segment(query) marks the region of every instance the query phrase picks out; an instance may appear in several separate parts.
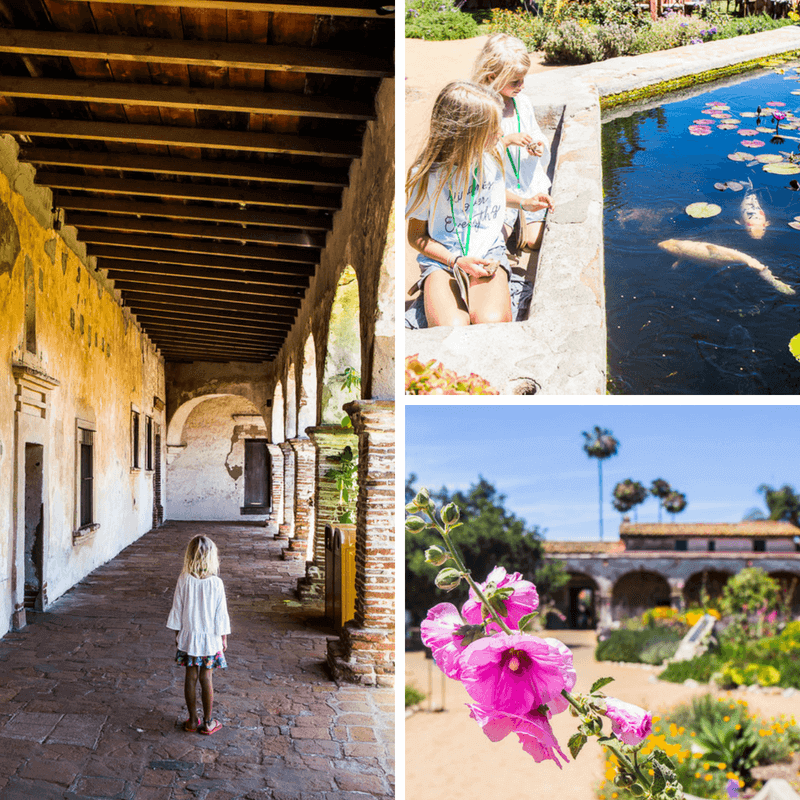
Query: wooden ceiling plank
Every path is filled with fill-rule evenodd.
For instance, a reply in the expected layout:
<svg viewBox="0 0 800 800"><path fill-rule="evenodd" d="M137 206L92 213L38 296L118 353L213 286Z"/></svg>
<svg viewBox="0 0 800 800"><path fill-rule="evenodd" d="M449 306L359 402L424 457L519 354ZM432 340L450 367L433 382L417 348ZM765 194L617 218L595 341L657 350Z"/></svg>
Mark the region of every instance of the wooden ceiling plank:
<svg viewBox="0 0 800 800"><path fill-rule="evenodd" d="M360 156L361 143L325 139L312 137L286 136L248 131L226 131L198 128L185 128L140 124L124 124L93 121L57 119L43 119L3 115L0 119L0 132L20 135L104 141L131 142L141 145L152 144L166 146L202 147L212 149L260 152L352 159Z"/></svg>
<svg viewBox="0 0 800 800"><path fill-rule="evenodd" d="M232 270L221 271L204 267L168 264L153 262L127 261L100 258L98 268L108 270L110 278L121 274L127 278L132 274L145 280L147 276L168 276L172 278L185 278L216 282L230 286L230 291L247 291L251 287L262 287L264 291L273 296L298 297L297 291L306 288L308 284L308 278L303 276L279 276L249 272L238 273Z"/></svg>
<svg viewBox="0 0 800 800"><path fill-rule="evenodd" d="M59 193L56 198L55 205L68 210L114 213L128 215L165 217L175 219L189 219L197 221L222 222L239 224L273 226L306 230L329 231L332 224L330 218L321 215L316 216L281 214L276 212L249 210L245 211L223 209L193 205L189 206L176 203L151 203L67 195Z"/></svg>
<svg viewBox="0 0 800 800"><path fill-rule="evenodd" d="M231 268L236 268L238 259L253 259L254 264L260 260L269 262L276 261L287 263L312 265L310 269L302 271L292 268L292 274L313 274L315 264L319 264L319 252L314 250L282 247L272 247L262 248L249 246L222 244L202 240L198 241L184 238L173 238L143 235L139 236L105 232L86 232L81 233L80 240L89 244L152 250L186 252L229 257L237 261L231 262ZM281 274L290 270L275 269L268 263L261 268Z"/></svg>
<svg viewBox="0 0 800 800"><path fill-rule="evenodd" d="M202 285L185 282L177 282L172 277L147 275L139 279L135 276L127 275L123 278L115 279L115 288L128 289L146 294L170 295L178 297L225 300L235 299L238 303L263 307L288 308L299 308L301 298L275 296L250 291L246 292L231 289L229 284L219 281L214 284L206 282Z"/></svg>
<svg viewBox="0 0 800 800"><path fill-rule="evenodd" d="M243 325L225 320L217 320L198 317L194 315L166 315L158 313L149 312L143 309L132 311L143 324L159 324L170 325L174 327L185 327L233 332L237 332L241 335L281 339L285 338L287 328L270 325Z"/></svg>
<svg viewBox="0 0 800 800"><path fill-rule="evenodd" d="M280 306L287 305L292 306L300 302L302 295L293 293L301 290L290 287L272 285L255 281L236 281L227 279L207 278L202 275L182 275L158 274L144 270L125 272L110 270L108 277L123 284L141 284L157 286L170 286L185 290L198 289L218 292L226 296L234 295L241 301L246 295L261 299L267 303Z"/></svg>
<svg viewBox="0 0 800 800"><path fill-rule="evenodd" d="M107 104L119 104L190 110L204 110L358 120L374 119L374 110L369 104L344 98L316 97L273 92L269 93L230 89L199 88L194 86L162 86L144 82L125 82L89 80L75 80L0 76L0 95L6 96Z"/></svg>
<svg viewBox="0 0 800 800"><path fill-rule="evenodd" d="M285 339L285 333L273 332L266 328L259 331L227 328L219 325L215 326L183 320L164 321L157 318L136 314L137 319L141 325L149 331L175 331L181 333L188 333L199 334L208 333L210 337L221 340L230 339L235 341L244 340L259 344L275 344L280 345Z"/></svg>
<svg viewBox="0 0 800 800"><path fill-rule="evenodd" d="M187 158L167 158L148 156L133 156L125 154L49 148L25 147L20 151L19 160L42 165L106 169L130 172L148 172L196 177L218 178L256 182L268 182L309 184L322 187L343 187L348 185L348 176L345 170L306 170L278 165L266 165L256 162L211 161Z"/></svg>
<svg viewBox="0 0 800 800"><path fill-rule="evenodd" d="M249 305L234 302L230 303L199 298L181 298L181 302L176 302L174 298L167 296L163 297L150 294L139 293L134 290L125 290L123 294L125 305L135 313L137 309L169 316L175 314L191 314L199 317L231 319L254 325L268 325L274 328L291 328L297 313L295 310L278 308L262 309Z"/></svg>
<svg viewBox="0 0 800 800"><path fill-rule="evenodd" d="M163 346L159 342L153 341L167 361L173 361L182 360L194 362L239 362L262 363L274 360L278 353L272 350L265 351L255 354L234 349L221 347L210 349L201 345L194 344L190 346L182 345L178 342L166 341Z"/></svg>
<svg viewBox="0 0 800 800"><path fill-rule="evenodd" d="M283 191L264 192L247 189L169 180L158 180L154 181L42 171L35 176L35 183L57 189L97 192L114 195L160 197L185 200L201 200L250 205L330 211L338 210L341 204L341 193L298 193Z"/></svg>
<svg viewBox="0 0 800 800"><path fill-rule="evenodd" d="M182 224L115 216L103 216L69 212L66 217L67 223L79 229L81 241L96 243L111 243L110 240L98 238L100 234L106 235L106 231L122 235L126 233L163 234L195 239L224 240L320 249L326 245L324 235L277 230L266 228L244 228L232 226Z"/></svg>
<svg viewBox="0 0 800 800"><path fill-rule="evenodd" d="M37 55L42 56L142 62L287 72L333 74L361 77L383 78L393 75L393 66L390 60L355 52L273 45L191 41L176 39L159 39L148 37L112 36L51 31L20 30L0 28L0 52L12 53L25 56Z"/></svg>
<svg viewBox="0 0 800 800"><path fill-rule="evenodd" d="M146 264L176 265L217 269L223 279L228 273L235 274L241 273L272 276L274 280L286 281L286 285L306 286L309 277L315 272L313 266L298 264L288 264L284 261L275 262L262 260L232 259L223 257L185 253L161 252L148 250L100 245L88 245L87 250L90 255L108 259L116 266L127 266L127 262Z"/></svg>
<svg viewBox="0 0 800 800"><path fill-rule="evenodd" d="M213 335L204 336L202 332L195 332L180 330L173 331L153 329L143 326L148 336L159 344L170 342L182 346L195 346L208 347L213 349L217 348L256 355L266 352L277 352L280 348L280 342L260 342L251 340L246 337L217 337Z"/></svg>

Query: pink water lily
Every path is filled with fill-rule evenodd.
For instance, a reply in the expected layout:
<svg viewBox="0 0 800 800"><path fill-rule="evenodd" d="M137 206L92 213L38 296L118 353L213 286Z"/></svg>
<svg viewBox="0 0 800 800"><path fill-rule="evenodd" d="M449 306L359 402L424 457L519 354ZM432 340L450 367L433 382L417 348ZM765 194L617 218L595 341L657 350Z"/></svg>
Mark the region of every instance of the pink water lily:
<svg viewBox="0 0 800 800"><path fill-rule="evenodd" d="M494 742L500 741L510 733L516 733L523 746L523 750L533 757L536 762L552 760L561 768L560 758L567 762L567 758L561 750L546 716L534 711L525 715L503 714L479 704L469 704L471 718L476 720L487 737Z"/></svg>
<svg viewBox="0 0 800 800"><path fill-rule="evenodd" d="M498 712L523 715L560 697L562 691L568 688L574 674L571 654L539 638L523 634L499 634L473 642L463 651L460 661L461 668L460 679L470 696L479 703Z"/></svg>
<svg viewBox="0 0 800 800"><path fill-rule="evenodd" d="M539 605L539 597L535 586L532 582L525 580L520 573L507 573L502 566L494 568L487 578L486 582L478 586L483 594L490 594L495 589L512 590L512 594L504 600L507 611L506 616L498 614L511 629L517 628L521 618L537 609ZM483 612L481 602L474 591L470 589L469 598L462 608L462 614L467 622L474 624L480 624L489 615ZM494 622L490 622L486 629L500 631L499 626Z"/></svg>
<svg viewBox="0 0 800 800"><path fill-rule="evenodd" d="M459 663L463 650L460 637L456 637L455 632L465 624L457 608L452 603L440 603L429 610L426 619L421 624L420 629L422 642L431 650L435 663L449 678L459 679L461 668Z"/></svg>

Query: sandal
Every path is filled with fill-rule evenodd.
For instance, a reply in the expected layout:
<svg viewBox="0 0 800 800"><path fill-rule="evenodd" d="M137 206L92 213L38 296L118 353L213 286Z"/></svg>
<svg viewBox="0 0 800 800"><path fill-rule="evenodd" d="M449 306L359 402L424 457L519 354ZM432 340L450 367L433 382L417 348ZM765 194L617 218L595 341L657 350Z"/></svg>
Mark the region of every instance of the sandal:
<svg viewBox="0 0 800 800"><path fill-rule="evenodd" d="M204 723L198 725L197 732L204 735L212 735L223 727L222 723L217 720L212 720L208 726Z"/></svg>
<svg viewBox="0 0 800 800"><path fill-rule="evenodd" d="M201 718L198 717L196 720L194 725L192 725L192 719L190 718L185 721L183 727L184 731L189 732L197 732L201 724Z"/></svg>

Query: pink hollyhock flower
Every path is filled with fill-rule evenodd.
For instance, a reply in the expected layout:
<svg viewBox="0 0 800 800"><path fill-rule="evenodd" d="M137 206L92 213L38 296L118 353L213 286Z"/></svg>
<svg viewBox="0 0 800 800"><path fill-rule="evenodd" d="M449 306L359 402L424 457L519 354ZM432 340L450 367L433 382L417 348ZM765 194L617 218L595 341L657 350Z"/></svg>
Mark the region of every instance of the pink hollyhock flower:
<svg viewBox="0 0 800 800"><path fill-rule="evenodd" d="M606 715L612 723L612 733L624 743L631 745L637 745L644 741L650 734L652 729L652 714L638 707L614 698L606 698Z"/></svg>
<svg viewBox="0 0 800 800"><path fill-rule="evenodd" d="M565 684L564 688L567 692L571 692L575 685L577 679L577 675L573 665L572 653L566 645L559 640L552 638L545 638L544 641L559 650L564 660L565 667L563 673L565 680ZM546 704L551 714L556 714L564 711L568 708L569 704L567 700L561 693Z"/></svg>
<svg viewBox="0 0 800 800"><path fill-rule="evenodd" d="M461 670L460 678L466 690L475 701L495 711L510 714L524 714L559 697L574 675L571 652L565 652L542 639L524 634L498 634L472 642L463 652L460 661Z"/></svg>
<svg viewBox="0 0 800 800"><path fill-rule="evenodd" d="M521 573L508 574L504 568L500 566L494 568L488 576L486 582L480 585L480 589L485 595L490 594L493 587L499 589L512 589L513 593L504 601L508 612L505 616L498 614L510 628L517 628L520 619L538 608L539 598L535 585L531 582L523 579ZM483 620L481 603L473 589L470 589L470 596L462 608L462 614L467 621L472 624L480 624ZM490 622L486 629L497 631L501 629L496 623Z"/></svg>
<svg viewBox="0 0 800 800"><path fill-rule="evenodd" d="M464 622L456 607L450 603L440 603L430 609L425 620L421 624L420 629L422 642L430 648L436 665L449 677L458 680L461 670L459 661L464 649L461 644L461 639L455 636L456 631L463 626Z"/></svg>
<svg viewBox="0 0 800 800"><path fill-rule="evenodd" d="M559 756L566 762L567 758L560 748L548 720L544 715L534 712L523 715L502 714L478 704L470 705L471 717L476 720L489 739L494 742L500 741L511 732L516 733L524 749L537 763L549 759L554 761L561 768Z"/></svg>

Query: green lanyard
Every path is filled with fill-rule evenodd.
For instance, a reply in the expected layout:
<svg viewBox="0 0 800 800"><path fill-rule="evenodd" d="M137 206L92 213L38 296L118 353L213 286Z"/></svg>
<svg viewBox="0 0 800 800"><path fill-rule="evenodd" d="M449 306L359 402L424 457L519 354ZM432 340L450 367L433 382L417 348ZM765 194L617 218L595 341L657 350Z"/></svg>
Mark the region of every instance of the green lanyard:
<svg viewBox="0 0 800 800"><path fill-rule="evenodd" d="M453 193L452 182L450 185L450 203L453 220L454 228L461 251L465 258L468 254L472 223L472 219L474 207L474 201L477 190L478 176L478 171L476 166L474 174L474 180L472 185L471 194L468 225L465 245L462 241L456 223L456 218L453 200Z"/></svg>
<svg viewBox="0 0 800 800"><path fill-rule="evenodd" d="M517 163L515 166L512 156L508 147L507 146L506 151L517 181L517 189L521 189L520 171L521 159L521 147L518 153ZM519 113L514 98L511 98L514 106L518 124L518 133L521 133L521 122Z"/></svg>

